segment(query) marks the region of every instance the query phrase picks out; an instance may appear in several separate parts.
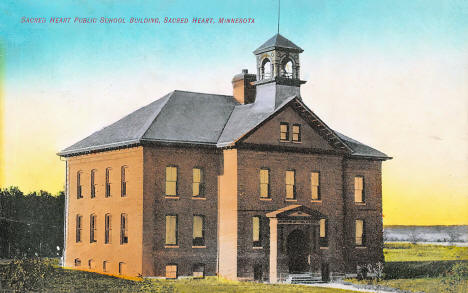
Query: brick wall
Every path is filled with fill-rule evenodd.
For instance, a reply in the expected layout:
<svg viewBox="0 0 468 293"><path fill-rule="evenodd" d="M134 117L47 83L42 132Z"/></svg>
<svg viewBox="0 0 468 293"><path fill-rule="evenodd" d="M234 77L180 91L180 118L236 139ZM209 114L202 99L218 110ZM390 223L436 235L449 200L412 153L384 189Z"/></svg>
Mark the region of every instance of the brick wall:
<svg viewBox="0 0 468 293"><path fill-rule="evenodd" d="M342 160L341 156L283 152L244 150L239 150L239 228L238 233L244 237L239 237L239 278L252 278L254 264L261 264L264 269L264 275L268 275L269 239L269 230L268 219L264 216L267 212L276 210L292 204L299 204L320 212L329 218L329 244L328 249L321 249L316 258L316 262L326 262L330 264L330 269L336 271L343 267L342 258L343 221L342 186ZM251 218L255 215L262 215L263 249L253 249L252 244L252 225ZM259 193L259 170L264 167L270 168L270 181L271 199L261 199ZM286 200L285 193L285 172L292 169L296 171L296 200ZM320 171L321 201L315 201L311 200L310 174L313 171ZM279 272L287 270L287 257L284 253L279 253ZM286 232L282 237L287 237Z"/></svg>
<svg viewBox="0 0 468 293"><path fill-rule="evenodd" d="M152 224L152 239L145 243L145 249L151 246L153 258L154 276L165 276L165 264L173 263L178 265L178 274L182 276L192 276L192 266L196 263L204 263L206 275L214 275L216 271L217 241L217 216L218 176L220 172L220 153L215 149L192 148L144 147L144 186L145 192L152 200L145 207L145 214L153 216L148 218L148 228ZM178 245L174 248L166 248L165 243L165 217L168 214L178 215ZM192 248L192 233L193 217L197 213L205 216L205 248ZM165 193L165 168L170 165L178 167L178 196L174 198L166 198ZM194 167L201 168L204 172L204 183L206 187L203 200L192 198L192 171Z"/></svg>
<svg viewBox="0 0 468 293"><path fill-rule="evenodd" d="M68 207L67 212L68 222L66 238L66 261L65 266L80 269L103 272L103 261L108 261L106 273L119 274L119 262L125 263L122 274L135 276L142 273L142 216L143 194L142 190L143 182L143 151L141 147L127 149L86 155L68 158ZM128 215L128 243L120 245L120 216L123 212ZM105 214L110 214L112 218L112 232L111 243L107 244L104 243ZM126 176L127 184L127 197L121 197L121 166L127 166ZM97 218L95 238L96 242L90 243L90 214L95 214ZM82 223L81 242L76 242L76 217L79 213L82 217ZM111 196L105 198L105 184L106 168L110 168ZM95 176L96 192L95 198L91 198L91 187L90 178L91 170L96 170ZM81 172L82 198L77 198L77 172ZM82 266L75 267L74 259L80 259ZM92 268L88 267L88 260L92 260Z"/></svg>
<svg viewBox="0 0 468 293"><path fill-rule="evenodd" d="M383 234L382 211L382 202L381 161L362 160L354 159L348 159L345 163L345 187L346 209L345 225L347 234L346 241L348 260L347 270L351 271L355 270L357 264L366 264L370 263L374 264L379 261L383 261ZM366 240L364 247L356 247L355 242L355 219L363 219L365 222L365 228ZM364 185L365 203L354 203L354 176L363 176L364 180Z"/></svg>

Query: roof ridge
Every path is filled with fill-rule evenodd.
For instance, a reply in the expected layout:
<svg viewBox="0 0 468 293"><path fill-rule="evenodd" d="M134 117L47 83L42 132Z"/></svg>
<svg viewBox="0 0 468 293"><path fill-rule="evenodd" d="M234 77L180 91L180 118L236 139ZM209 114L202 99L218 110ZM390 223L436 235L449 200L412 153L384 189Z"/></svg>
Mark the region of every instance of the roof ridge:
<svg viewBox="0 0 468 293"><path fill-rule="evenodd" d="M166 106L169 101L174 94L175 92L175 90L171 92L162 97L161 99L163 99L167 97L167 99L159 110L160 111L156 111L156 113L152 119L149 119L145 125L142 129L141 135L138 135L138 140L140 141L144 136L146 134L150 127L154 122L162 111Z"/></svg>
<svg viewBox="0 0 468 293"><path fill-rule="evenodd" d="M220 96L229 97L234 97L231 95L217 94L211 93L197 92L193 91L181 90L175 90L172 92L179 92L192 93L206 95Z"/></svg>
<svg viewBox="0 0 468 293"><path fill-rule="evenodd" d="M228 123L236 107L240 105L234 105L234 108L233 106L232 110L229 115L224 124L216 141L216 144L218 144L219 140L221 137L226 127L226 126Z"/></svg>

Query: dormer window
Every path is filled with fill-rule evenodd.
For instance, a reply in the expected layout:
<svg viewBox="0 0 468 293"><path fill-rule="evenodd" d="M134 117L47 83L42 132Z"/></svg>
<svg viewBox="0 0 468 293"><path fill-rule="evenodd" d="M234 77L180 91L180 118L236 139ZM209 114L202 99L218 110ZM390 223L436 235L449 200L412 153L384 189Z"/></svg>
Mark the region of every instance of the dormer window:
<svg viewBox="0 0 468 293"><path fill-rule="evenodd" d="M280 140L283 141L289 141L289 123L283 122L281 122L280 125Z"/></svg>

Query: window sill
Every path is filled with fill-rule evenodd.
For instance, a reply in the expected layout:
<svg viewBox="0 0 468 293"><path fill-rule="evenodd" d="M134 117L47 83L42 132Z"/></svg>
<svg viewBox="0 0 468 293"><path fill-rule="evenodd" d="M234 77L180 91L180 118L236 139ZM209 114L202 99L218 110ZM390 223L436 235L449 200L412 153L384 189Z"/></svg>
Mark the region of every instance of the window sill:
<svg viewBox="0 0 468 293"><path fill-rule="evenodd" d="M366 203L364 202L355 202L355 205L360 206L366 206Z"/></svg>
<svg viewBox="0 0 468 293"><path fill-rule="evenodd" d="M179 196L165 196L165 199L178 200L179 200Z"/></svg>
<svg viewBox="0 0 468 293"><path fill-rule="evenodd" d="M263 249L263 247L252 247L252 249L257 250Z"/></svg>
<svg viewBox="0 0 468 293"><path fill-rule="evenodd" d="M270 197L260 197L260 200L265 201L272 201L272 198Z"/></svg>
<svg viewBox="0 0 468 293"><path fill-rule="evenodd" d="M327 250L330 248L328 247L320 247L321 250Z"/></svg>
<svg viewBox="0 0 468 293"><path fill-rule="evenodd" d="M177 245L165 245L164 248L179 248L179 246Z"/></svg>
<svg viewBox="0 0 468 293"><path fill-rule="evenodd" d="M359 249L365 249L368 247L364 246L357 246L354 248Z"/></svg>
<svg viewBox="0 0 468 293"><path fill-rule="evenodd" d="M206 248L206 246L192 246L192 248L196 248L197 249L202 248Z"/></svg>
<svg viewBox="0 0 468 293"><path fill-rule="evenodd" d="M206 197L192 197L193 200L206 200Z"/></svg>
<svg viewBox="0 0 468 293"><path fill-rule="evenodd" d="M280 138L279 142L282 143L287 143L292 141L289 140L281 140Z"/></svg>
<svg viewBox="0 0 468 293"><path fill-rule="evenodd" d="M293 143L297 144L301 144L303 142L301 141L290 141Z"/></svg>
<svg viewBox="0 0 468 293"><path fill-rule="evenodd" d="M286 202L297 202L297 199L285 199Z"/></svg>
<svg viewBox="0 0 468 293"><path fill-rule="evenodd" d="M322 203L322 200L310 200L310 202L315 203Z"/></svg>

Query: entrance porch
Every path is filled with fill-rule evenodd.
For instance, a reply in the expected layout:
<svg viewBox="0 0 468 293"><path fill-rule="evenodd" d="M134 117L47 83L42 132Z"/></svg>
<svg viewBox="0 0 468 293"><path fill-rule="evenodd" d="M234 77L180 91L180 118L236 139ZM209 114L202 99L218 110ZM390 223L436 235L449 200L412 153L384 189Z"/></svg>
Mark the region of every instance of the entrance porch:
<svg viewBox="0 0 468 293"><path fill-rule="evenodd" d="M276 283L285 280L287 276L304 275L317 276L316 272L320 271L320 279L324 281L328 281L328 265L323 259L319 244L320 232L320 220L327 217L317 211L301 205L291 205L266 214L269 220L270 236L269 271L269 277L270 283Z"/></svg>

